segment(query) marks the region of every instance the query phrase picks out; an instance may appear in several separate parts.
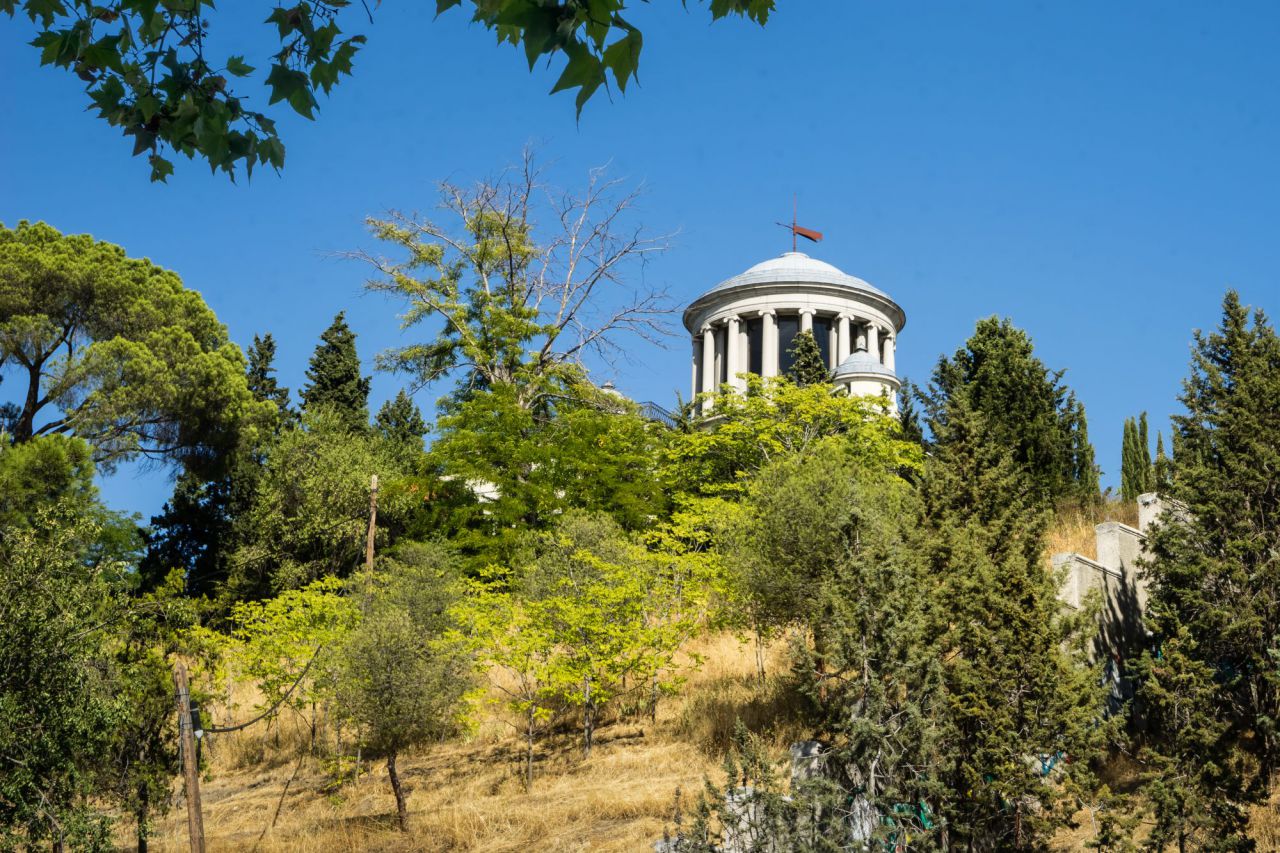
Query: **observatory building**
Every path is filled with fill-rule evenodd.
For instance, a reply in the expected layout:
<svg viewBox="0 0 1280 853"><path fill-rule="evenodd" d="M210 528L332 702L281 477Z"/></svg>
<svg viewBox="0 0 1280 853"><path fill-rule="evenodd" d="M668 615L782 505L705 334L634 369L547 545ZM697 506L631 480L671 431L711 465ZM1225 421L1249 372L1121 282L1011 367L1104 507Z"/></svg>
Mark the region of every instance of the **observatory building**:
<svg viewBox="0 0 1280 853"><path fill-rule="evenodd" d="M724 382L740 390L746 386L739 374L750 373L765 377L786 374L792 363L790 352L795 336L804 330L812 332L838 390L857 395L888 395L891 407L896 407L896 393L900 386L894 367L897 338L905 324L905 312L892 298L869 283L803 253L792 251L758 264L716 285L693 301L683 313L683 323L693 337L692 393L716 392Z"/></svg>

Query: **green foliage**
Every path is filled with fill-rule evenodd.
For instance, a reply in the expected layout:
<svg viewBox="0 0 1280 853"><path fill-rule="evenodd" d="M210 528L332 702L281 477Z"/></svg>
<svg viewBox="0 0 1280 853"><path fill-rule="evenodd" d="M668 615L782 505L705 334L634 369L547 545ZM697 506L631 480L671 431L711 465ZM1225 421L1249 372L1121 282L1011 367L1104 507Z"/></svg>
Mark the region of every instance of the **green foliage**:
<svg viewBox="0 0 1280 853"><path fill-rule="evenodd" d="M245 107L254 97L250 82L257 79L269 89L268 106L283 101L297 114L312 120L320 91L328 95L343 75L351 75L355 56L367 39L363 34L345 34L348 10L369 14L346 0L265 7L274 45L251 63L239 55L214 56L217 13L211 0L172 2L124 0L0 0L0 13L26 13L38 31L31 45L39 50L41 64L66 69L84 81L89 102L101 118L133 139L133 155L148 153L152 181L164 181L173 170L168 151L205 160L213 171L222 170L233 178L241 165L250 177L255 166L283 167L285 148L271 116ZM577 88L577 111L611 77L622 93L636 74L644 37L624 16L628 0L567 0L550 4L528 0L467 0L475 8L471 18L496 34L499 41L521 46L531 68L541 56L564 55L566 65L551 92ZM735 14L764 25L776 0L711 0L712 21ZM435 0L437 14L462 4L462 0Z"/></svg>
<svg viewBox="0 0 1280 853"><path fill-rule="evenodd" d="M689 542L697 536L687 529L672 527L655 536L649 549L631 539L607 516L576 511L567 513L555 530L540 537L531 561L518 571L508 587L477 580L460 614L467 634L517 719L526 744L526 785L531 784L534 742L562 709L573 709L580 715L584 753L589 755L600 710L627 691L639 692L652 714L659 696L679 685L675 655L706 618L714 594L718 565Z"/></svg>
<svg viewBox="0 0 1280 853"><path fill-rule="evenodd" d="M903 438L899 424L884 412L880 400L834 394L827 383L801 387L782 377L764 378L748 374L746 393L717 394L713 409L718 420L712 427L674 434L663 456L662 482L671 491L707 495L741 495L747 479L773 459L786 455L815 453L827 437L841 436L840 451L869 469L918 470L923 456L921 446Z"/></svg>
<svg viewBox="0 0 1280 853"><path fill-rule="evenodd" d="M834 853L838 851L866 849L853 834L864 816L857 811L861 799L822 774L793 781L787 789L765 746L739 722L734 734L734 744L724 763L725 785L719 786L707 780L687 825L681 812L680 791L676 793L674 826L663 829L666 853L715 853L726 850L784 850L790 853ZM894 849L893 841L915 842L911 836L901 840L895 836L883 848Z"/></svg>
<svg viewBox="0 0 1280 853"><path fill-rule="evenodd" d="M1134 501L1141 494L1151 491L1155 486L1155 472L1151 461L1148 441L1146 412L1142 412L1140 419L1129 418L1125 420L1122 444L1121 483L1121 498L1126 501Z"/></svg>
<svg viewBox="0 0 1280 853"><path fill-rule="evenodd" d="M13 230L0 225L0 367L25 379L20 409L12 428L14 441L24 443L39 435L64 434L82 437L93 447L95 460L108 471L118 462L137 455L180 462L189 468L237 443L265 414L245 385L243 356L196 292L185 289L177 276L144 260L128 258L120 247L82 235L64 236L50 226L23 222Z"/></svg>
<svg viewBox="0 0 1280 853"><path fill-rule="evenodd" d="M375 418L375 427L385 440L394 445L404 447L410 455L420 455L423 450L423 440L428 430L428 426L411 397L401 390L394 399L386 402L379 410Z"/></svg>
<svg viewBox="0 0 1280 853"><path fill-rule="evenodd" d="M1252 849L1246 836L1247 806L1265 799L1278 761L1276 709L1280 704L1280 671L1276 666L1280 617L1280 459L1280 339L1261 311L1250 313L1233 290L1224 297L1220 328L1207 335L1196 333L1190 371L1180 398L1186 412L1173 418L1178 444L1170 496L1179 502L1150 533L1148 626L1155 636L1157 648L1144 656L1140 695L1150 721L1148 751L1157 767L1153 786L1158 838L1201 849L1222 850Z"/></svg>
<svg viewBox="0 0 1280 853"><path fill-rule="evenodd" d="M664 295L627 282L627 273L646 255L665 248L664 242L646 237L642 229L622 228L636 195L619 193L619 182L606 180L601 170L591 171L585 190L575 194L542 185L530 152L523 163L471 188L440 184L441 207L458 223L453 227L392 213L387 219L368 218L371 233L398 254L400 260L361 252L353 255L369 264L376 275L366 284L369 291L383 293L403 303L402 328L435 327L432 338L381 353L379 367L408 374L424 385L452 375L457 379L456 401L478 391L511 387L519 408L530 410L554 404L557 398L586 383L582 360L590 352L610 358L623 352L616 339L624 333L651 340L666 329L662 321ZM523 3L530 16L551 10ZM538 218L555 224L539 232Z"/></svg>
<svg viewBox="0 0 1280 853"><path fill-rule="evenodd" d="M289 389L278 384L274 363L276 354L276 344L272 335L268 333L262 336L255 335L247 356L246 379L249 390L258 401L275 404L281 422L288 422L292 415L289 399Z"/></svg>
<svg viewBox="0 0 1280 853"><path fill-rule="evenodd" d="M107 753L124 710L112 697L109 662L104 647L102 627L118 617L119 598L105 579L121 567L85 561L85 543L96 537L91 525L72 514L47 507L39 512L32 527L7 528L0 533L0 753L5 763L0 775L0 848L35 846L44 839L59 841L80 850L109 849L109 822L93 799L106 770L99 758Z"/></svg>
<svg viewBox="0 0 1280 853"><path fill-rule="evenodd" d="M1071 392L1061 383L1062 371L1050 372L1034 354L1031 339L1007 319L990 318L979 321L973 335L952 357L939 359L928 390L923 396L927 424L935 442L943 440L954 411L960 406L983 414L991 439L1011 449L1013 461L1031 475L1031 482L1048 504L1067 497L1090 502L1098 500L1092 450L1084 433L1084 413Z"/></svg>
<svg viewBox="0 0 1280 853"><path fill-rule="evenodd" d="M338 715L356 730L365 755L385 758L397 805L400 829L406 829L407 811L396 767L397 756L404 751L459 731L462 699L470 685L470 660L464 646L446 641L453 627L452 606L458 595L455 560L442 546L419 543L401 552L393 574L362 578L365 613L360 623L341 645L335 673Z"/></svg>
<svg viewBox="0 0 1280 853"><path fill-rule="evenodd" d="M547 689L564 704L581 711L584 755L590 754L599 711L623 691L628 679L657 691L670 676L675 653L697 624L680 600L683 576L671 576L667 570L679 562L665 559L653 563L642 548L627 541L619 527L605 516L575 512L567 514L554 532L544 537L534 561L521 573L516 585L535 624L545 625L556 652Z"/></svg>
<svg viewBox="0 0 1280 853"><path fill-rule="evenodd" d="M798 386L803 387L811 385L828 385L830 380L830 372L823 361L820 349L812 333L804 330L795 336L789 353L793 359L791 368L787 371L787 377Z"/></svg>
<svg viewBox="0 0 1280 853"><path fill-rule="evenodd" d="M353 432L367 429L369 424L368 401L371 379L361 376L360 363L355 344L355 335L346 324L343 311L338 313L331 324L321 335L321 342L316 348L306 372L308 384L301 392L304 411L312 412L322 407L330 408Z"/></svg>
<svg viewBox="0 0 1280 853"><path fill-rule="evenodd" d="M927 601L935 624L931 630L942 658L936 793L928 804L947 823L951 843L966 841L978 849L1013 849L1041 845L1071 819L1078 798L1094 787L1089 765L1100 753L1113 726L1101 724L1104 695L1097 669L1088 664L1084 646L1097 627L1090 612L1066 613L1057 598L1059 580L1042 563L1043 536L1048 520L1034 473L1014 459L1010 445L988 428L986 414L962 404L952 403L926 470L922 493L927 521L926 572L936 583ZM1041 762L1057 762L1051 785L1040 773Z"/></svg>
<svg viewBox="0 0 1280 853"><path fill-rule="evenodd" d="M300 712L328 694L323 674L336 651L359 620L359 605L343 594L343 581L327 576L298 589L284 591L269 600L235 603L230 615L231 634L236 643L230 651L239 671L253 679L263 696L260 711L277 705Z"/></svg>
<svg viewBox="0 0 1280 853"><path fill-rule="evenodd" d="M1152 488L1162 494L1167 494L1172 487L1173 475L1173 460L1166 453L1162 433L1157 433L1156 453L1152 468L1153 481Z"/></svg>
<svg viewBox="0 0 1280 853"><path fill-rule="evenodd" d="M380 481L378 547L387 545L422 498L405 479L402 453L369 429L351 433L349 420L332 407L321 407L319 411L305 411L300 428L286 430L266 449L255 491L247 509L236 519L236 548L229 558L230 577L223 593L232 600L262 597L280 590L298 588L325 576L346 577L362 562L368 528L370 475L378 474Z"/></svg>
<svg viewBox="0 0 1280 853"><path fill-rule="evenodd" d="M550 409L530 411L521 405L516 387L504 384L470 396L440 418L428 461L440 482L431 502L432 530L444 532L456 543L474 572L490 563L510 565L527 531L545 530L566 510L571 508L607 512L628 530L643 529L664 512L666 503L656 471L658 453L667 435L661 427L640 417L628 406L617 412L618 404L585 385L576 385Z"/></svg>
<svg viewBox="0 0 1280 853"><path fill-rule="evenodd" d="M156 590L137 596L124 616L122 629L114 640L114 678L112 688L121 714L113 727L109 753L109 791L125 812L133 817L139 849L144 851L156 820L170 809L172 781L180 770L174 702L174 681L168 654L175 651L192 652L182 641L187 631L197 624L199 605L184 596L184 578L173 571Z"/></svg>
<svg viewBox="0 0 1280 853"><path fill-rule="evenodd" d="M10 529L19 526L31 526L40 510L60 502L75 507L82 512L88 512L96 495L92 480L94 469L89 446L80 439L59 435L39 437L24 444L11 444L0 439L0 527Z"/></svg>

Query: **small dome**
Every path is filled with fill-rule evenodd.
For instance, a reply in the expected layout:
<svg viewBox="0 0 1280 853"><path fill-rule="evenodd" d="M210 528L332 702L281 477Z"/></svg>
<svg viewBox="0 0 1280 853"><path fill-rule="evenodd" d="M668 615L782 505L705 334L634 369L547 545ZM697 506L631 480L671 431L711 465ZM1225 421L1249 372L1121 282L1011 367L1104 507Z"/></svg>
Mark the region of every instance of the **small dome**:
<svg viewBox="0 0 1280 853"><path fill-rule="evenodd" d="M834 373L834 379L838 381L860 375L872 374L896 379L895 371L880 363L869 351L863 350L851 354L839 364Z"/></svg>

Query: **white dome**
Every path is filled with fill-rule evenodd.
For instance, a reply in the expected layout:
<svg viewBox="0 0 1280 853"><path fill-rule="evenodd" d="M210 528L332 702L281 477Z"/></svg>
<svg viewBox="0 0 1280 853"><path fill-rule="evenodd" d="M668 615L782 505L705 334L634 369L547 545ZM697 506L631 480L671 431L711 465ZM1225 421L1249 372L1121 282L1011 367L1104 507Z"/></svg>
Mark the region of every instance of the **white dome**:
<svg viewBox="0 0 1280 853"><path fill-rule="evenodd" d="M887 295L864 280L847 274L830 264L813 258L801 252L788 252L777 257L756 264L744 272L719 283L707 293L712 293L735 287L774 283L818 283L842 286L888 298Z"/></svg>

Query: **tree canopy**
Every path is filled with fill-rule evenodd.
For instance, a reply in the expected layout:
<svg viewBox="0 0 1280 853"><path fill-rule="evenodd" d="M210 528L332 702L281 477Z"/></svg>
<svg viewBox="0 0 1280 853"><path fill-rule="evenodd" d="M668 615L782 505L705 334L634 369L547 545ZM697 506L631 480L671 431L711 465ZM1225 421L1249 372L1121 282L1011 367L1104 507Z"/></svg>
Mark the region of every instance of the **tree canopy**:
<svg viewBox="0 0 1280 853"><path fill-rule="evenodd" d="M1053 502L1065 498L1095 502L1098 497L1093 447L1088 443L1084 407L1062 381L1063 371L1051 371L1035 356L1031 338L1007 319L991 317L979 321L972 336L950 357L942 357L935 368L929 388L922 397L933 442L947 441L948 425L958 409L980 413L992 440L1010 447L1014 462L1032 474L1032 483L1046 501Z"/></svg>
<svg viewBox="0 0 1280 853"><path fill-rule="evenodd" d="M152 180L164 181L173 170L172 152L206 161L212 170L234 176L240 167L249 176L256 166L283 167L286 150L268 110L281 101L302 117L314 118L320 92L328 95L342 77L353 73L355 57L368 38L349 29L364 15L372 25L370 6L343 1L262 4L273 43L258 57L214 54L216 38L227 25L211 0L168 2L149 0L0 0L0 11L12 17L21 11L36 25L35 47L43 65L53 65L78 75L98 116L132 140L133 155L148 154ZM626 17L627 0L435 0L437 16L462 5L473 9L471 20L495 33L499 41L521 47L531 69L541 57L564 58L564 67L551 92L577 89L576 110L611 79L621 93L636 76L644 36ZM764 25L777 0L710 0L713 21L735 14ZM268 89L267 109L255 108L261 101L260 85Z"/></svg>
<svg viewBox="0 0 1280 853"><path fill-rule="evenodd" d="M186 289L177 275L144 260L128 258L122 248L84 235L64 235L48 225L23 221L13 230L0 225L0 371L22 383L12 414L11 434L19 444L41 435L68 434L88 441L99 465L109 470L118 462L138 455L192 465L238 442L244 429L251 428L265 412L246 386L242 353L227 337L226 330L196 292Z"/></svg>
<svg viewBox="0 0 1280 853"><path fill-rule="evenodd" d="M637 195L593 169L582 192L572 193L544 186L530 152L520 165L468 188L441 183L442 206L457 223L446 225L397 213L368 220L369 230L397 256L355 252L351 256L367 263L374 271L367 288L403 302L402 328L427 325L435 334L427 340L381 353L378 366L410 375L421 386L454 375L459 396L481 389L510 386L520 407L527 410L583 378L582 360L590 353L608 360L624 352L619 339L626 334L653 341L667 332L663 319L668 310L663 291L635 284L629 277L650 253L665 250L665 242L628 221L628 212Z"/></svg>

